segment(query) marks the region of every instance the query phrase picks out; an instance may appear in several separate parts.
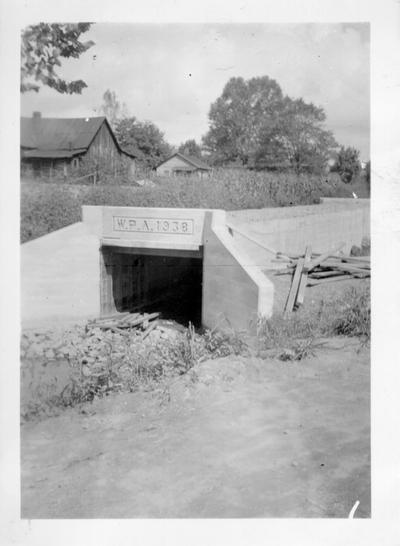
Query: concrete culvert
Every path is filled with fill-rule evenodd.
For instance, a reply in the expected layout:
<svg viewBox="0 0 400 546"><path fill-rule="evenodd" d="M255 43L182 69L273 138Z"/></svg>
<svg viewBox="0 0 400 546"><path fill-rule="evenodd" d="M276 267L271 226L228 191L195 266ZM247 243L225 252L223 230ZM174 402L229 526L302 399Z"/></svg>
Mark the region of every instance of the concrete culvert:
<svg viewBox="0 0 400 546"><path fill-rule="evenodd" d="M102 279L101 302L101 310L103 314L108 314L114 311L147 312L159 311L163 318L175 320L185 325L190 322L196 326L201 326L202 308L202 279L203 263L201 251L184 251L178 252L170 250L157 251L153 250L111 247L103 247L102 252L104 263L104 274Z"/></svg>

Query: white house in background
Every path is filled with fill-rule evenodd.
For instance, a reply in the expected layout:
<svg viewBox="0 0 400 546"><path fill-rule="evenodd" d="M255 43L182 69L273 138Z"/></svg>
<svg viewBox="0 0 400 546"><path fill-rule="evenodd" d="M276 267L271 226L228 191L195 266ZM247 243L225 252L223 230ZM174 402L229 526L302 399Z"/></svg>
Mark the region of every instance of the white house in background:
<svg viewBox="0 0 400 546"><path fill-rule="evenodd" d="M205 162L198 158L190 156L187 156L179 152L177 152L159 164L156 168L157 175L161 175L168 176L197 174L200 177L208 177L210 174L212 169Z"/></svg>

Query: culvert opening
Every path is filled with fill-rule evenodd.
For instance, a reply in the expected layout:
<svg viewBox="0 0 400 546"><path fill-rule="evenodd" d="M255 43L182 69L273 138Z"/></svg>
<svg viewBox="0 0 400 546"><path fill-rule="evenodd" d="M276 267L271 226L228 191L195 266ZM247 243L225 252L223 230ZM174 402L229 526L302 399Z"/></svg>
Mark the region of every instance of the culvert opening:
<svg viewBox="0 0 400 546"><path fill-rule="evenodd" d="M202 310L202 278L203 260L201 251L177 251L150 249L137 249L114 247L103 247L101 251L103 262L101 297L101 308L102 314L108 314L115 311L146 312L160 312L165 319L171 319L185 325L190 322L197 327L201 326Z"/></svg>

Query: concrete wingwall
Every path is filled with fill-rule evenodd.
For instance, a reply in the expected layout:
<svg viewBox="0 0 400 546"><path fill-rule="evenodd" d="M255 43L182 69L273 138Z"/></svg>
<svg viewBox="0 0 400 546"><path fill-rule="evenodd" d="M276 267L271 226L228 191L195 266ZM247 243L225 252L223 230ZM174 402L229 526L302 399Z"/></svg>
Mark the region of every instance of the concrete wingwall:
<svg viewBox="0 0 400 546"><path fill-rule="evenodd" d="M306 245L311 245L313 252L323 252L343 242L345 243L343 250L348 253L353 245L360 246L363 238L370 236L370 215L369 200L359 199L324 199L322 204L316 205L285 208L238 211L228 214L228 223L231 227L232 236L239 246L244 248L253 262L261 267L277 267L271 261L277 251L289 254L303 253Z"/></svg>
<svg viewBox="0 0 400 546"><path fill-rule="evenodd" d="M273 285L244 251L237 246L226 226L226 215L224 211L214 211L206 213L204 229L203 295L203 324L210 328L225 328L229 325L239 331L255 331L257 324L257 320L260 315L268 316L272 315L273 297Z"/></svg>

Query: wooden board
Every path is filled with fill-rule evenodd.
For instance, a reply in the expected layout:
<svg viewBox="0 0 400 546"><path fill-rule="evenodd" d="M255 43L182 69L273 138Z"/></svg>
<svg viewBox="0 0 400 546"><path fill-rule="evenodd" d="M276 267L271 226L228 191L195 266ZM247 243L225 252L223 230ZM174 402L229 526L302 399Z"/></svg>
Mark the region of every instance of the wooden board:
<svg viewBox="0 0 400 546"><path fill-rule="evenodd" d="M354 265L352 265L345 263L338 263L334 265L331 266L334 268L341 271L351 272L358 273L366 273L366 274L370 273L370 270L368 269L361 268Z"/></svg>
<svg viewBox="0 0 400 546"><path fill-rule="evenodd" d="M345 260L340 257L334 258L335 257L330 257L324 261L319 267L323 268L328 267L335 267L338 265L358 268L363 269L370 269L370 264L366 262L353 262Z"/></svg>
<svg viewBox="0 0 400 546"><path fill-rule="evenodd" d="M331 282L337 282L339 281L352 279L354 278L351 274L348 274L344 275L340 275L336 277L331 277L323 279L310 279L309 277L307 284L309 286L314 286Z"/></svg>
<svg viewBox="0 0 400 546"><path fill-rule="evenodd" d="M333 251L331 250L323 254L322 254L317 258L312 260L309 265L308 270L309 271L310 271L328 259L332 255L334 255L340 251L345 245L344 241L335 249Z"/></svg>
<svg viewBox="0 0 400 546"><path fill-rule="evenodd" d="M344 271L332 270L328 270L330 271L317 271L319 272L314 271L309 274L310 279L311 278L315 278L315 279L332 277L334 276L338 276L346 274Z"/></svg>
<svg viewBox="0 0 400 546"><path fill-rule="evenodd" d="M371 259L371 257L369 256L340 256L340 260L341 259L345 261L363 262L370 263Z"/></svg>
<svg viewBox="0 0 400 546"><path fill-rule="evenodd" d="M293 278L285 308L285 314L290 313L293 309L296 298L303 269L305 258L300 258L297 263L296 269Z"/></svg>
<svg viewBox="0 0 400 546"><path fill-rule="evenodd" d="M129 313L128 315L123 318L121 322L130 322L130 321L135 319L139 317L140 313Z"/></svg>
<svg viewBox="0 0 400 546"><path fill-rule="evenodd" d="M312 251L311 246L307 246L306 248L304 262L304 266L300 281L299 287L296 299L296 305L302 305L304 302L305 288L306 290L308 275L308 267L311 261Z"/></svg>

